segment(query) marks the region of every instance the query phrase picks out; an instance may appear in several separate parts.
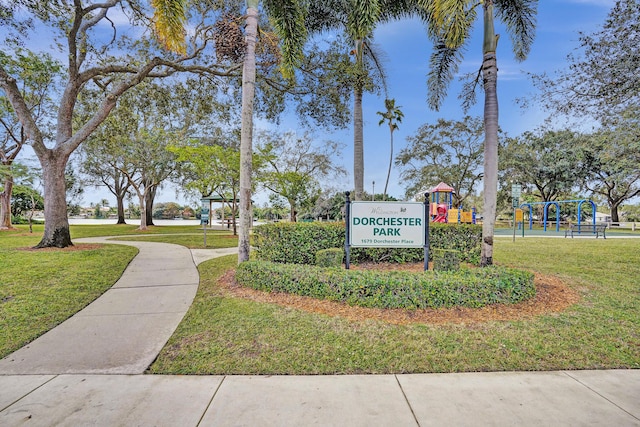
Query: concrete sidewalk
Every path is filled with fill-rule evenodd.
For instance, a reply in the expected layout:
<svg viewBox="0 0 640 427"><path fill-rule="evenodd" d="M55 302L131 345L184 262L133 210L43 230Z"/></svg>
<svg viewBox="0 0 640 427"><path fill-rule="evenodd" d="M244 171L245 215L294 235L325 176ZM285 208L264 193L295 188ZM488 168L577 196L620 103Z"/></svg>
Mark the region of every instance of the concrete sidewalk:
<svg viewBox="0 0 640 427"><path fill-rule="evenodd" d="M105 238L76 239L81 243L103 243L124 244L137 247L140 252L129 265L115 285L83 310L29 344L0 361L0 374L65 374L69 373L118 374L142 374L156 357L190 307L198 287L199 277L197 269L189 249L178 245L135 241L131 242L109 241Z"/></svg>
<svg viewBox="0 0 640 427"><path fill-rule="evenodd" d="M132 426L307 426L425 426L429 425L492 426L566 426L585 425L608 426L640 426L640 370L381 375L310 376L175 376L141 375L152 362L180 322L194 298L199 281L196 264L210 258L234 253L235 249L190 251L182 246L159 243L108 241L136 246L140 251L113 288L67 321L23 348L0 360L0 426ZM94 238L76 240L80 242L107 242Z"/></svg>
<svg viewBox="0 0 640 427"><path fill-rule="evenodd" d="M640 370L591 371L437 374L337 376L193 376L117 375L0 376L0 425L7 426L135 426L359 426L640 426Z"/></svg>

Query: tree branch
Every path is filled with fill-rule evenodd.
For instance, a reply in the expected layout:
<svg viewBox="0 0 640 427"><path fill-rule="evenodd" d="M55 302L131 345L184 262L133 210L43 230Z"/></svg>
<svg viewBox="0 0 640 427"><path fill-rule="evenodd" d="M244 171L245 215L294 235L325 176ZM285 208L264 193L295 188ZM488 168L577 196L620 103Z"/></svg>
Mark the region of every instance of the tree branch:
<svg viewBox="0 0 640 427"><path fill-rule="evenodd" d="M35 151L46 149L43 142L42 135L18 87L15 79L8 74L4 68L0 64L0 84L16 113L20 122L24 128L27 134L27 138L33 141L33 146Z"/></svg>

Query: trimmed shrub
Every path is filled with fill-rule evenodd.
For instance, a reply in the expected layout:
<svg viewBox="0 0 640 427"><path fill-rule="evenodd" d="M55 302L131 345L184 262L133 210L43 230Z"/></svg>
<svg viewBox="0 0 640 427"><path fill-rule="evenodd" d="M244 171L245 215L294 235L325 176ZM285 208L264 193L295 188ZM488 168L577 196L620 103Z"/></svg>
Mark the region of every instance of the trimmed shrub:
<svg viewBox="0 0 640 427"><path fill-rule="evenodd" d="M236 271L236 279L241 285L270 292L285 292L317 298L346 302L353 305L382 308L404 308L408 309L450 307L455 306L478 307L496 303L516 303L534 296L535 292L532 273L496 266L474 269L463 269L453 272L439 272L429 271L421 273L394 271L381 272L369 270L358 271L321 268L317 266L275 263L262 261L247 261L239 265Z"/></svg>
<svg viewBox="0 0 640 427"><path fill-rule="evenodd" d="M443 249L434 249L431 257L433 260L433 267L434 271L455 271L460 269L459 251L455 250Z"/></svg>
<svg viewBox="0 0 640 427"><path fill-rule="evenodd" d="M341 267L344 257L344 250L340 248L331 248L327 249L322 249L316 253L316 260L315 264L319 267L331 268L334 267Z"/></svg>
<svg viewBox="0 0 640 427"><path fill-rule="evenodd" d="M310 264L315 264L315 254L320 250L331 248L344 247L345 231L344 223L333 222L329 223L314 222L310 223L291 223L281 222L261 225L254 228L254 243L257 259L283 263Z"/></svg>
<svg viewBox="0 0 640 427"><path fill-rule="evenodd" d="M482 228L480 225L472 224L450 224L430 223L430 245L431 249L445 249L458 250L461 261L467 262L475 265L479 265L481 256Z"/></svg>
<svg viewBox="0 0 640 427"><path fill-rule="evenodd" d="M322 249L345 247L345 223L339 222L285 223L278 223L261 225L254 228L254 242L257 258L262 260L285 263L308 264L315 264L315 254ZM480 261L481 245L481 226L469 224L448 224L430 223L429 233L431 250L437 248L458 250L461 261L478 265ZM352 263L373 262L382 262L403 263L424 261L424 248L351 248L350 259Z"/></svg>

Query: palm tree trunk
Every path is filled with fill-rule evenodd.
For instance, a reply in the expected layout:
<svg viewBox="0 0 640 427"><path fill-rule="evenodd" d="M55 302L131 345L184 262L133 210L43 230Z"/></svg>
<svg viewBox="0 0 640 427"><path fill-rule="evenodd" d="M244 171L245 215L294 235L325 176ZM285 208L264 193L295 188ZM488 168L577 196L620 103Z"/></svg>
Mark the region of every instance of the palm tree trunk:
<svg viewBox="0 0 640 427"><path fill-rule="evenodd" d="M389 182L393 159L393 128L391 124L390 125L390 158L387 177L386 178L384 190L383 195L383 200L386 200L388 185Z"/></svg>
<svg viewBox="0 0 640 427"><path fill-rule="evenodd" d="M481 266L488 266L493 264L493 247L497 200L498 154L498 111L497 88L497 68L496 53L497 37L494 30L493 21L493 2L489 0L484 3L484 18L485 26L484 31L483 62L482 71L485 95L484 112L485 139L484 144L484 203L482 233Z"/></svg>
<svg viewBox="0 0 640 427"><path fill-rule="evenodd" d="M354 91L354 174L355 196L354 200L359 201L363 199L364 185L364 164L363 131L363 125L362 104L363 92L361 88L356 87Z"/></svg>
<svg viewBox="0 0 640 427"><path fill-rule="evenodd" d="M250 230L252 223L251 195L252 167L252 150L253 108L255 93L256 66L255 61L255 50L258 22L258 0L247 0L246 34L245 39L247 44L243 68L242 95L242 117L240 155L240 192L239 196L240 202L239 210L240 228L238 243L238 263L249 260L250 250Z"/></svg>

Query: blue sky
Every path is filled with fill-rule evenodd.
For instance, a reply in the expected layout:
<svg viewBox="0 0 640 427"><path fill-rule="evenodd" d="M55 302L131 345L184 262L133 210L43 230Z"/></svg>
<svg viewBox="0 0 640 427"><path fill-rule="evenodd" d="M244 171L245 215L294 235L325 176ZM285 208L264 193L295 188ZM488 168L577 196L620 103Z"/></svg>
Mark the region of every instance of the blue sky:
<svg viewBox="0 0 640 427"><path fill-rule="evenodd" d="M552 72L566 67L566 56L578 47L578 32L595 32L603 23L615 0L539 0L536 37L528 60L517 63L513 58L511 42L507 34L498 24L496 30L501 36L498 47L498 90L501 128L509 135L514 136L541 125L548 114L537 107L523 111L514 101L535 91L526 73ZM374 39L386 56L385 67L388 78L389 94L404 113L404 118L394 136L394 156L407 145L406 138L415 134L421 125L435 122L440 118L456 121L464 116L458 96L460 87L457 77L452 83L445 101L439 112L431 111L426 104L427 95L426 80L431 46L423 26L418 20L405 20L378 27ZM378 126L380 117L375 112L384 110L384 98L365 93L364 100L365 191L371 192L374 180L376 193L382 191L386 177L389 159L389 131L386 125ZM341 158L336 158L336 162L344 166L350 174L336 182L326 184L340 191L353 189L353 147L353 132L350 126L345 131L316 133L317 143L329 139L339 141L345 145ZM459 74L476 73L481 63L481 50L482 30L480 24L472 35ZM399 198L404 196L405 188L399 177L399 169L393 166L388 193ZM105 188L85 191L84 205L105 198L115 205L115 199ZM177 201L187 203L182 196L177 197L174 187L168 186L157 196L157 202ZM293 130L301 132L294 117L287 117L278 129L282 131ZM482 116L483 93L478 93L478 103L467 113L472 116ZM267 200L266 192L255 194L254 200L261 205ZM257 128L270 126L257 120Z"/></svg>
<svg viewBox="0 0 640 427"><path fill-rule="evenodd" d="M511 137L540 126L548 114L537 107L524 111L516 104L515 100L535 92L527 73L550 73L565 67L567 55L578 47L578 32L595 32L604 22L614 0L541 0L539 4L536 37L530 55L525 62L514 61L511 42L506 32L498 25L495 31L501 35L498 47L498 90L501 128ZM435 123L437 119L458 120L464 116L459 99L460 85L457 78L452 82L447 98L439 112L431 111L427 104L426 76L428 72L428 61L431 50L424 28L419 20L392 23L379 27L375 33L375 40L388 57L385 66L388 77L390 97L394 98L405 116L394 136L394 155L407 145L406 138L415 134L420 126L427 123ZM371 193L374 180L376 193L382 191L386 177L389 159L389 133L387 125L379 126L379 117L375 112L384 110L384 98L365 93L364 103L365 190ZM482 57L482 30L480 26L472 35L459 74L476 73L480 66ZM341 161L347 170L351 172L353 162L352 129L329 135L319 135L319 139L332 139L346 144ZM399 177L399 171L394 165L388 191L391 196L401 197L405 194L405 188ZM477 104L468 111L469 116L482 116L483 94L479 92ZM352 174L341 181L340 189L346 190L354 186Z"/></svg>

